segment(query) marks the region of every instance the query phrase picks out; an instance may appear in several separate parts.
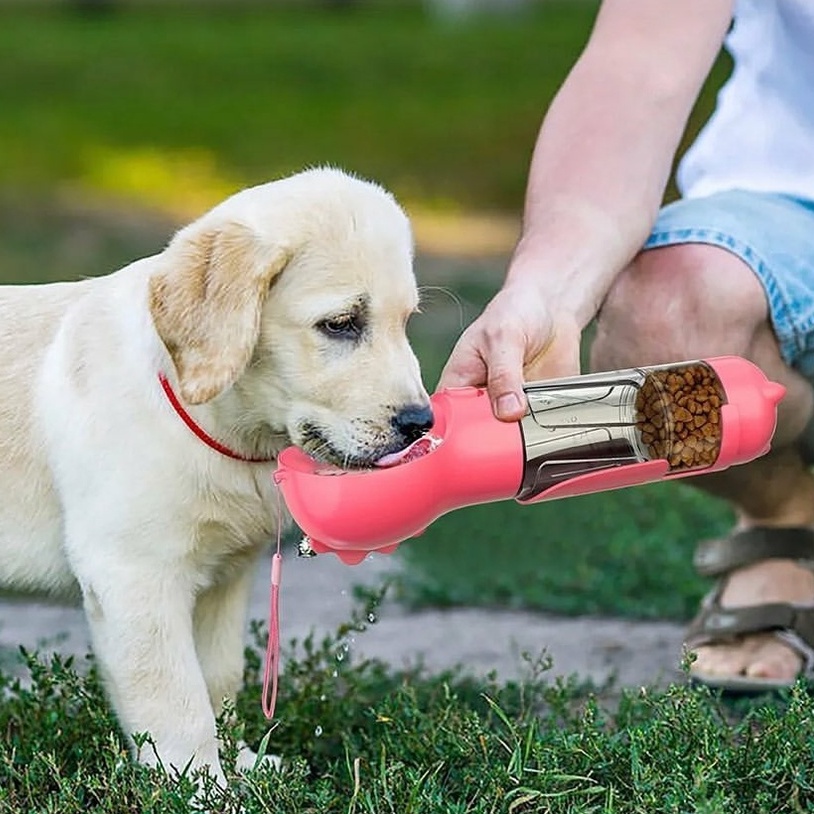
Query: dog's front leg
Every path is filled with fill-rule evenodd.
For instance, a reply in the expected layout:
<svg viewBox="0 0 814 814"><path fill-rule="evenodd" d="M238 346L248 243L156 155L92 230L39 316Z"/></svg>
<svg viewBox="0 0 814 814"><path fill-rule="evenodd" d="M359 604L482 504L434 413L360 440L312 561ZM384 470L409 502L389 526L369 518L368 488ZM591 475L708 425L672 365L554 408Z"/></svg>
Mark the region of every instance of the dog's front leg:
<svg viewBox="0 0 814 814"><path fill-rule="evenodd" d="M206 766L221 784L226 783L219 761L214 712L196 651L193 632L194 586L183 579L183 568L169 568L155 562L125 561L120 555L103 569L95 559L93 574L80 579L93 644L111 700L123 729L127 735L147 733L156 747L141 749L139 759L149 764L159 764L169 771Z"/></svg>
<svg viewBox="0 0 814 814"><path fill-rule="evenodd" d="M247 620L247 607L259 552L247 557L238 570L227 579L213 586L199 596L195 609L194 624L196 648L215 714L220 715L226 698L234 702L242 682L244 663L244 638ZM257 755L241 742L237 765L237 769L250 769L255 765ZM268 755L266 759L278 766L280 760Z"/></svg>
<svg viewBox="0 0 814 814"><path fill-rule="evenodd" d="M244 641L248 601L254 575L257 555L246 558L239 571L230 575L229 579L214 585L201 593L197 600L194 611L194 641L212 706L216 715L220 714L225 699L234 700L242 682L244 659Z"/></svg>

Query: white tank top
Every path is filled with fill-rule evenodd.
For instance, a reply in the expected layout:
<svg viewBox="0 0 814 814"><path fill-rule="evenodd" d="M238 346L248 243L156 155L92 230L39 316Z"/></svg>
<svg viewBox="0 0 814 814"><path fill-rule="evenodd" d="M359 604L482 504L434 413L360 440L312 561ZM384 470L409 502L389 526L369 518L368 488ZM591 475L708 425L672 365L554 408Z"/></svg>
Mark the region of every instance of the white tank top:
<svg viewBox="0 0 814 814"><path fill-rule="evenodd" d="M698 197L733 188L784 193L814 200L814 0L737 0L734 22L724 44L734 59L734 72L719 93L716 110L680 163L677 175L678 186L684 197Z"/></svg>

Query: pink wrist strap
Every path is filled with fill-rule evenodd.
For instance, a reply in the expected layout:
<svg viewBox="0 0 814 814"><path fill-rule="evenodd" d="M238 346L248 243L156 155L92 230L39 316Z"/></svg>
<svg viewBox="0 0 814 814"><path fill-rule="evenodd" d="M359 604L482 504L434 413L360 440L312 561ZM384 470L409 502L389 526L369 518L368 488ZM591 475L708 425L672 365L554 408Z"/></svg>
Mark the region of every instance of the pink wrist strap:
<svg viewBox="0 0 814 814"><path fill-rule="evenodd" d="M269 630L266 650L262 692L262 709L265 716L269 721L274 717L278 687L280 648L279 598L281 579L282 562L281 547L281 530L282 518L281 499L278 489L278 508L276 550L272 558L269 618Z"/></svg>

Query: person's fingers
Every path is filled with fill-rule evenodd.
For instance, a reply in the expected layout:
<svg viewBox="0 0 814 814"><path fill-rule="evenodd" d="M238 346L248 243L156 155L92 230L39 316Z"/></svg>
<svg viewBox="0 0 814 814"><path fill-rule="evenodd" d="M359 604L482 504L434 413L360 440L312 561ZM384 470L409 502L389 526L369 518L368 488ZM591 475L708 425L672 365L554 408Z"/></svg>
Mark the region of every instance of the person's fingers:
<svg viewBox="0 0 814 814"><path fill-rule="evenodd" d="M486 386L493 412L497 418L506 421L519 421L526 412L527 404L524 388L525 381L579 375L579 344L580 330L566 320L555 324L545 305L526 292L504 289L487 306L483 314L462 334L442 372L438 387Z"/></svg>
<svg viewBox="0 0 814 814"><path fill-rule="evenodd" d="M453 350L439 378L438 388L469 386L486 386L488 391L493 411L497 418L508 421L519 420L525 412L525 402L522 373L525 348L522 336L507 335L504 330L494 331L482 330L477 326L463 335Z"/></svg>
<svg viewBox="0 0 814 814"><path fill-rule="evenodd" d="M437 386L439 390L448 387L484 386L486 382L487 371L483 360L470 341L466 332L459 340L442 370Z"/></svg>
<svg viewBox="0 0 814 814"><path fill-rule="evenodd" d="M480 386L484 384L483 377L474 375L470 366L465 363L461 363L459 359L455 357L450 357L442 371L437 385L437 389L462 387L471 386Z"/></svg>
<svg viewBox="0 0 814 814"><path fill-rule="evenodd" d="M524 381L537 381L547 379L556 379L576 376L580 374L579 346L562 345L558 344L549 345L530 362L526 363L524 370Z"/></svg>
<svg viewBox="0 0 814 814"><path fill-rule="evenodd" d="M553 330L549 341L532 358L525 360L524 371L525 381L536 381L546 379L571 377L579 375L581 370L580 357L581 332L576 325L570 325L566 322L560 322Z"/></svg>

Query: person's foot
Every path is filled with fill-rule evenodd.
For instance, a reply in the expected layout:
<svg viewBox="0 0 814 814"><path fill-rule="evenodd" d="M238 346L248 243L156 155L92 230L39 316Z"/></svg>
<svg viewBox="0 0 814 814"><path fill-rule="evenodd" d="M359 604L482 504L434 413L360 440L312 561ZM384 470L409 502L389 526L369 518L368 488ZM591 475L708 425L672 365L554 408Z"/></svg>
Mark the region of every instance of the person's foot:
<svg viewBox="0 0 814 814"><path fill-rule="evenodd" d="M763 678L785 682L793 682L802 668L802 658L798 652L771 633L760 633L741 636L731 642L704 645L693 649L696 657L690 668L691 673L695 673L726 678L739 675L751 678ZM748 606L776 602L804 605L814 605L814 572L791 560L769 559L734 570L728 577L719 601L722 607Z"/></svg>

